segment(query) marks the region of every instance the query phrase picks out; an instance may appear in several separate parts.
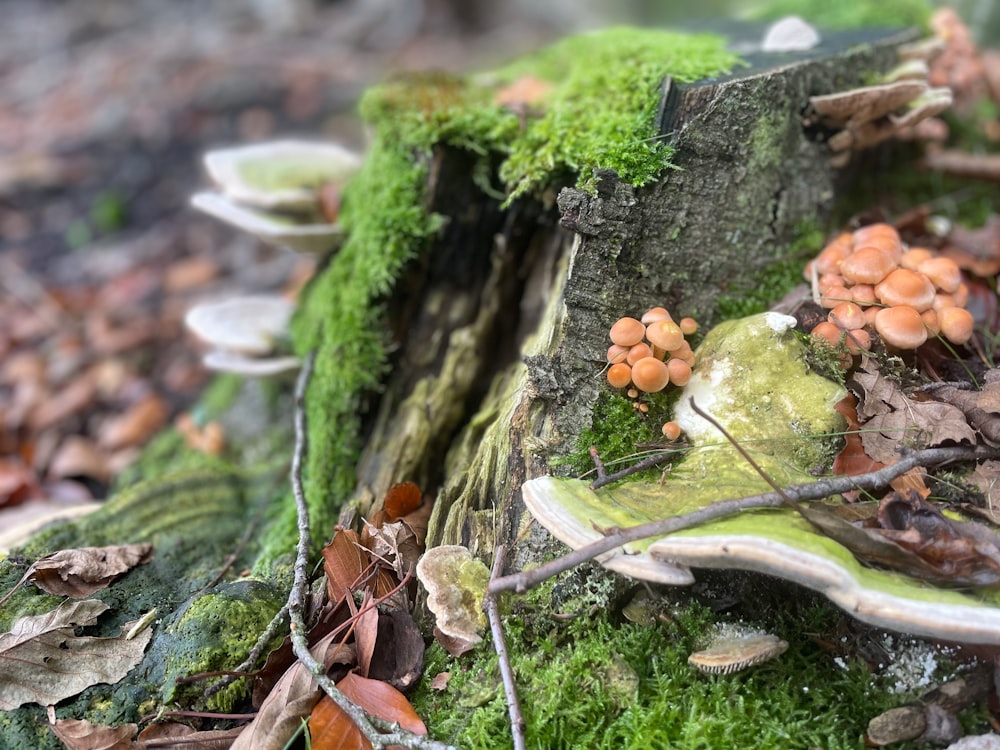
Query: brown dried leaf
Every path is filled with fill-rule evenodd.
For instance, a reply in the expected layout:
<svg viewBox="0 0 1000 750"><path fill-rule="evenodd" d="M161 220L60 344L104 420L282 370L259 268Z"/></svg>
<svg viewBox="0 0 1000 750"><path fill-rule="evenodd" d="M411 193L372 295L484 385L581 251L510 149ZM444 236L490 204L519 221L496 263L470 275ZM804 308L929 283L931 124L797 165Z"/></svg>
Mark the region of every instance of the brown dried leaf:
<svg viewBox="0 0 1000 750"><path fill-rule="evenodd" d="M89 547L59 551L39 559L34 564L28 578L46 592L58 596L67 596L78 599L86 597L106 587L119 576L139 565L148 563L152 557L153 546L147 542L127 545L102 547Z"/></svg>
<svg viewBox="0 0 1000 750"><path fill-rule="evenodd" d="M987 372L984 376L986 383L981 391L963 389L950 385L941 385L928 391L935 400L953 405L962 411L970 424L980 435L986 443L995 446L1000 445L1000 377L1000 371L995 369Z"/></svg>
<svg viewBox="0 0 1000 750"><path fill-rule="evenodd" d="M861 403L858 409L858 415L862 430L862 442L866 453L876 461L891 463L896 460L900 448L906 447L918 449L940 445L946 442L975 444L976 437L961 411L954 406L934 401L919 402L907 397L895 383L881 374L876 363L868 357L863 357L861 364L853 379L856 386L862 390Z"/></svg>
<svg viewBox="0 0 1000 750"><path fill-rule="evenodd" d="M100 431L99 443L108 450L139 445L143 443L165 424L169 415L169 406L163 398L154 394L150 394L134 404L124 413L106 423Z"/></svg>
<svg viewBox="0 0 1000 750"><path fill-rule="evenodd" d="M187 725L178 723L156 723L148 726L139 734L135 746L136 750L144 750L156 748L197 748L201 750L228 750L245 728L240 726L224 730L213 730L199 731Z"/></svg>
<svg viewBox="0 0 1000 750"><path fill-rule="evenodd" d="M358 665L361 675L365 677L369 676L369 668L378 643L379 627L379 613L377 607L370 606L371 600L370 595L366 594L359 613L355 619L355 640L357 647Z"/></svg>
<svg viewBox="0 0 1000 750"><path fill-rule="evenodd" d="M369 566L368 553L361 545L357 533L351 530L338 529L329 543L322 551L324 562L324 571L327 577L327 589L330 600L336 604L349 597Z"/></svg>
<svg viewBox="0 0 1000 750"><path fill-rule="evenodd" d="M232 745L233 750L283 750L290 738L298 731L302 720L309 716L320 697L320 689L314 677L301 662L296 661L284 674L261 705L256 717L250 722ZM338 642L336 635L330 633L310 648L310 653L328 669L345 654L345 647Z"/></svg>
<svg viewBox="0 0 1000 750"><path fill-rule="evenodd" d="M133 740L138 729L136 724L124 724L116 727L100 726L85 720L69 719L59 719L49 725L51 729L68 750L128 750L133 747Z"/></svg>
<svg viewBox="0 0 1000 750"><path fill-rule="evenodd" d="M1000 535L980 524L954 521L944 516L935 506L923 499L917 491L911 489L905 493L891 492L880 502L878 516L880 527L879 532L902 547L912 552L932 567L941 582L952 585L995 586L1000 582Z"/></svg>
<svg viewBox="0 0 1000 750"><path fill-rule="evenodd" d="M108 609L108 605L96 600L65 601L51 612L42 615L21 617L12 624L11 631L0 635L0 710L10 710L30 702L49 705L77 694L91 685L118 682L139 662L152 635L152 629L146 629L129 641L123 636L136 622L125 623L121 635L109 639L74 635L74 628L94 624L100 614Z"/></svg>
<svg viewBox="0 0 1000 750"><path fill-rule="evenodd" d="M427 734L426 727L409 702L398 690L383 682L362 677L351 672L337 683L337 687L348 699L371 715L390 722L398 723L402 728L419 735ZM357 748L371 748L371 744L367 741L347 714L328 697L324 696L310 716L309 728L313 750L353 750Z"/></svg>

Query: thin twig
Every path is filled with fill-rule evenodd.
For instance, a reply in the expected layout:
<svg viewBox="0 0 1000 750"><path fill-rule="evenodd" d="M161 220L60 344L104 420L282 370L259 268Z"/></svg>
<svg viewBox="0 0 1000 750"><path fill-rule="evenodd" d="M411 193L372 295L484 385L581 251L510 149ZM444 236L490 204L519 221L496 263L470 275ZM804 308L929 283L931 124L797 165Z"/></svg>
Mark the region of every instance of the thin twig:
<svg viewBox="0 0 1000 750"><path fill-rule="evenodd" d="M295 394L295 443L291 469L291 482L296 506L299 537L294 568L293 584L288 599L288 609L291 621L290 634L293 650L297 658L317 681L322 690L348 715L375 750L395 745L411 748L428 748L432 750L453 750L450 746L404 730L396 722L389 722L370 715L346 697L326 674L325 667L313 657L309 648L303 614L308 584L309 555L311 544L308 509L302 482L302 464L308 448L307 427L305 409L305 392L312 374L316 355L314 350L304 361L296 383Z"/></svg>
<svg viewBox="0 0 1000 750"><path fill-rule="evenodd" d="M784 488L784 497L775 491L736 499L719 501L686 515L664 519L615 531L600 539L533 569L502 577L490 582L489 593L511 590L521 593L549 578L629 543L656 536L662 536L739 511L755 508L780 507L788 501L816 500L854 490L871 491L884 488L894 479L917 466L937 466L947 463L1000 458L1000 449L977 447L960 447L933 448L906 453L895 463L873 472L852 476L835 476L813 482Z"/></svg>
<svg viewBox="0 0 1000 750"><path fill-rule="evenodd" d="M597 454L596 448L592 447L590 454L597 467L598 478L590 484L591 489L596 489L618 481L629 476L651 468L655 468L673 459L673 453L668 451L651 455L622 470L609 474L605 472L603 463Z"/></svg>
<svg viewBox="0 0 1000 750"><path fill-rule="evenodd" d="M525 723L519 704L514 676L505 641L495 593L488 593L484 598L483 607L489 619L495 649L497 653L510 720L514 750L526 750L525 730ZM491 581L497 579L502 573L506 549L504 544L497 546L491 577Z"/></svg>

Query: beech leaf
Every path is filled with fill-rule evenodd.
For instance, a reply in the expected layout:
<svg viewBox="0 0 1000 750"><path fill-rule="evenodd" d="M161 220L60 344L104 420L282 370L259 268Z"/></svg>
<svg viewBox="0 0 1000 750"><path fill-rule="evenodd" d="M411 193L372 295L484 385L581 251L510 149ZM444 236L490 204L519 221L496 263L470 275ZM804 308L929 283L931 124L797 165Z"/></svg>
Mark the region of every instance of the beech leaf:
<svg viewBox="0 0 1000 750"><path fill-rule="evenodd" d="M387 683L363 677L351 672L337 683L337 687L349 700L369 714L389 722L397 723L404 729L418 735L425 735L427 731L425 725L404 695ZM310 718L309 727L312 750L343 750L372 747L347 714L328 697L324 696L316 706Z"/></svg>
<svg viewBox="0 0 1000 750"><path fill-rule="evenodd" d="M130 723L114 727L96 725L86 720L70 719L60 719L50 724L50 728L68 750L130 750L133 746L133 740L138 730L138 725Z"/></svg>
<svg viewBox="0 0 1000 750"><path fill-rule="evenodd" d="M0 710L10 710L31 702L50 705L77 694L86 688L99 683L114 684L123 678L143 657L144 650L152 635L152 630L147 628L128 641L124 638L136 621L123 625L121 635L109 639L74 635L74 629L94 624L99 616L108 609L108 605L96 600L64 601L57 609L42 615L21 617L12 624L11 631L0 635Z"/></svg>
<svg viewBox="0 0 1000 750"><path fill-rule="evenodd" d="M152 556L152 545L147 542L126 545L101 547L87 547L59 551L41 558L34 563L28 578L44 591L57 596L67 596L77 599L85 598L106 587L118 577L138 565L148 563Z"/></svg>
<svg viewBox="0 0 1000 750"><path fill-rule="evenodd" d="M327 591L331 602L338 603L347 598L358 584L364 572L369 566L368 555L361 545L357 533L352 530L338 529L331 540L322 551L324 562L324 571L327 577Z"/></svg>
<svg viewBox="0 0 1000 750"><path fill-rule="evenodd" d="M257 714L231 746L232 750L282 750L298 730L303 719L309 716L320 697L320 690L316 679L301 662L296 661L281 677L261 705ZM336 633L329 633L309 649L310 653L328 669L334 663L342 663L342 659L347 656L354 657L353 649L347 649L339 641Z"/></svg>
<svg viewBox="0 0 1000 750"><path fill-rule="evenodd" d="M941 445L946 442L975 444L976 436L961 410L951 405L933 401L920 402L907 397L894 382L880 373L875 362L863 356L862 363L853 379L854 383L864 391L858 415L862 430L862 442L866 453L875 460L884 463L893 463L898 457L900 447L919 449Z"/></svg>

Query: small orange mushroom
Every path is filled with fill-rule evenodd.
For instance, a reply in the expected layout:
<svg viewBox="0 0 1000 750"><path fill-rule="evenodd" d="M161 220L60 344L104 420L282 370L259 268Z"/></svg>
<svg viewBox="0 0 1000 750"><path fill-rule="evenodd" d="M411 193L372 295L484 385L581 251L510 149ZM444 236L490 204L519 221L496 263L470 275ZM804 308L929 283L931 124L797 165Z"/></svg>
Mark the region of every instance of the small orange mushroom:
<svg viewBox="0 0 1000 750"><path fill-rule="evenodd" d="M670 375L666 363L654 357L646 357L636 362L632 369L631 377L634 384L638 389L647 393L654 393L662 390L670 383Z"/></svg>
<svg viewBox="0 0 1000 750"><path fill-rule="evenodd" d="M613 343L621 346L630 347L640 342L642 339L646 329L640 321L630 317L622 317L611 326L610 333L610 337Z"/></svg>
<svg viewBox="0 0 1000 750"><path fill-rule="evenodd" d="M918 312L931 308L933 303L935 291L934 286L928 278L921 273L900 268L889 274L881 283L876 285L875 294L882 303L892 306L909 306Z"/></svg>
<svg viewBox="0 0 1000 750"><path fill-rule="evenodd" d="M837 347L841 342L844 334L843 330L834 323L827 321L823 321L815 326L809 334L813 337L826 342L832 346Z"/></svg>
<svg viewBox="0 0 1000 750"><path fill-rule="evenodd" d="M616 344L614 344L607 349L607 362L614 364L626 361L626 358L630 348Z"/></svg>
<svg viewBox="0 0 1000 750"><path fill-rule="evenodd" d="M672 320L670 313L664 307L654 307L645 312L641 318L641 322L646 325L662 320Z"/></svg>
<svg viewBox="0 0 1000 750"><path fill-rule="evenodd" d="M853 283L877 285L896 268L896 260L890 252L874 246L865 246L858 249L844 260L840 266L840 272L843 277Z"/></svg>
<svg viewBox="0 0 1000 750"><path fill-rule="evenodd" d="M955 261L950 258L942 257L933 257L925 260L919 264L917 271L925 275L934 285L937 290L946 293L954 293L962 282L961 272Z"/></svg>
<svg viewBox="0 0 1000 750"><path fill-rule="evenodd" d="M640 359L653 356L652 349L646 344L641 342L630 347L627 354L626 361L629 365L633 365Z"/></svg>
<svg viewBox="0 0 1000 750"><path fill-rule="evenodd" d="M661 429L662 433L668 440L673 441L679 437L681 433L681 428L677 422L669 421L664 423Z"/></svg>
<svg viewBox="0 0 1000 750"><path fill-rule="evenodd" d="M887 345L899 349L911 350L917 348L927 340L927 332L920 314L913 307L902 305L901 306L884 308L880 309L875 317L875 327L877 331Z"/></svg>
<svg viewBox="0 0 1000 750"><path fill-rule="evenodd" d="M607 375L607 380L612 387L621 388L628 386L632 378L632 369L628 364L622 363L613 364L608 370Z"/></svg>
<svg viewBox="0 0 1000 750"><path fill-rule="evenodd" d="M860 306L852 302L844 302L831 309L828 315L828 320L841 328L848 330L862 328L865 324L865 320L864 313Z"/></svg>
<svg viewBox="0 0 1000 750"><path fill-rule="evenodd" d="M672 358L666 364L669 374L670 382L681 387L685 386L690 380L692 373L692 367L685 360L677 358Z"/></svg>
<svg viewBox="0 0 1000 750"><path fill-rule="evenodd" d="M938 311L938 320L941 334L951 342L957 345L965 344L971 338L974 328L974 319L971 313L963 307L950 307Z"/></svg>
<svg viewBox="0 0 1000 750"><path fill-rule="evenodd" d="M921 263L935 256L932 251L926 248L919 247L915 247L905 251L900 261L900 266L907 269L916 271Z"/></svg>
<svg viewBox="0 0 1000 750"><path fill-rule="evenodd" d="M679 323L680 330L686 335L692 335L698 331L698 323L693 317L684 317Z"/></svg>
<svg viewBox="0 0 1000 750"><path fill-rule="evenodd" d="M646 327L645 332L646 337L653 346L668 351L672 351L678 348L684 341L684 336L683 332L679 326L671 320L662 320L653 323Z"/></svg>

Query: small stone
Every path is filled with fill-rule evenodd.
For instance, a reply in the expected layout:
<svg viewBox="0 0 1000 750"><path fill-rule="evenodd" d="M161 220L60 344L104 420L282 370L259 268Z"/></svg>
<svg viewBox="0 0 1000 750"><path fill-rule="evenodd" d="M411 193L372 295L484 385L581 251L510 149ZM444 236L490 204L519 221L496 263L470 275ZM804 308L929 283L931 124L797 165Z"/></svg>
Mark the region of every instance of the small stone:
<svg viewBox="0 0 1000 750"><path fill-rule="evenodd" d="M871 746L879 747L914 739L921 736L925 732L927 725L924 710L921 706L901 706L887 711L873 718L868 725L866 735L866 743Z"/></svg>

